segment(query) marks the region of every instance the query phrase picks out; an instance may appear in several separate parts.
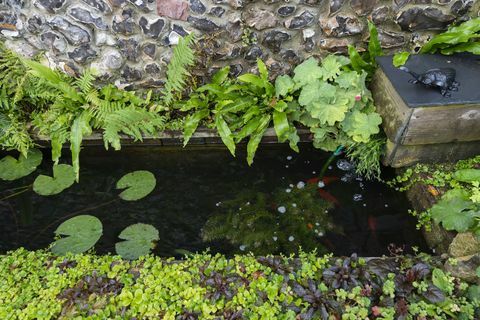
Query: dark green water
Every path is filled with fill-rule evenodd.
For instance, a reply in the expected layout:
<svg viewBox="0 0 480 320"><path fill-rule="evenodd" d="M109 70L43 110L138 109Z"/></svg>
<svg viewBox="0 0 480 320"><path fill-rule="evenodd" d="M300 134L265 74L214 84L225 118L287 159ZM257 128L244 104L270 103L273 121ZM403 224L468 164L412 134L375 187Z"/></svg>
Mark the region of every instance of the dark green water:
<svg viewBox="0 0 480 320"><path fill-rule="evenodd" d="M415 230L415 221L408 216L409 205L404 195L393 190L381 183L364 181L349 171L340 170L334 161L326 173L326 185L320 189L316 183L305 183L317 176L329 155L304 144L297 155L286 146L260 146L252 168L246 164L244 150L240 150L234 159L224 148L126 147L120 152L106 151L95 146L82 150L80 182L56 196L42 197L30 191L0 202L0 253L22 246L31 249L45 248L52 242L54 229L63 221L78 214L90 214L98 217L104 225L104 234L95 247L98 253L112 252L119 233L130 224L141 222L154 225L160 232L160 240L153 252L162 256L179 255L179 250L202 251L208 248L213 252L229 254L250 250L258 254L296 251L299 245L308 250L330 251L340 256L356 252L367 257L389 253L388 246L392 243L409 251L412 246L426 249L420 233ZM127 202L119 199L115 184L125 174L135 170L149 170L156 176L157 186L149 196L136 202ZM14 182L0 182L0 198L9 195L8 189L31 184L39 173L51 175L50 150L45 150L43 163L39 169L29 176ZM384 176L391 177L393 173L386 170Z"/></svg>

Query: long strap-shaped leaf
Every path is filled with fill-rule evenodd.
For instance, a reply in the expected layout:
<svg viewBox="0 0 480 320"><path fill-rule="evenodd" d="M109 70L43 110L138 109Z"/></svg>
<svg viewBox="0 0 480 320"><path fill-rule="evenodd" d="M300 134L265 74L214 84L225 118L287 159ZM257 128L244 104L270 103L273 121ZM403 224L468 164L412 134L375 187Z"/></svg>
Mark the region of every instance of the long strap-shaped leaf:
<svg viewBox="0 0 480 320"><path fill-rule="evenodd" d="M235 145L232 133L228 125L221 115L217 113L215 120L216 127L221 138L223 142L227 147L232 155L235 156Z"/></svg>
<svg viewBox="0 0 480 320"><path fill-rule="evenodd" d="M90 125L90 118L89 113L85 111L77 117L74 121L71 129L70 138L70 146L72 157L72 165L74 169L76 176L76 181L79 182L79 170L80 166L79 161L79 157L81 146L82 141L84 136L88 136L92 133L92 129Z"/></svg>

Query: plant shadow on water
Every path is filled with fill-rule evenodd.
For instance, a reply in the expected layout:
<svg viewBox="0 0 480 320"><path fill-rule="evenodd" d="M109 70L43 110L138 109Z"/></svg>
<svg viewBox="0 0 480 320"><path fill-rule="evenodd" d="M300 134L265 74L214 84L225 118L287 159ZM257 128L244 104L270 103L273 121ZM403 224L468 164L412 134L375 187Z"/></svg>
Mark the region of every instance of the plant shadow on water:
<svg viewBox="0 0 480 320"><path fill-rule="evenodd" d="M365 181L348 170L348 163L334 161L319 182L317 176L330 155L315 149L308 144L301 144L301 154L295 154L286 146L264 146L257 152L254 164L250 167L244 162L245 149L240 149L237 158L233 158L226 149L214 147L126 147L119 152L109 152L95 146L83 149L80 181L58 195L43 197L29 191L0 202L0 251L5 252L22 246L31 249L46 248L53 240L53 233L59 224L67 219L80 214L88 214L98 217L104 225L103 235L95 247L97 253L115 252L115 243L119 241L118 236L125 227L139 222L154 225L159 231L160 239L153 252L161 256L181 256L183 252L193 252L208 249L229 255L249 250L257 254L296 252L299 246L308 251L316 249L320 252L332 252L336 255L348 255L353 252L366 256L376 256L389 253L388 245L392 243L408 250L413 246L428 250L420 233L415 228L415 220L408 215L409 203L404 195L379 182ZM124 174L134 170L150 170L155 176L158 184L151 194L139 201L127 202L120 199L115 184ZM35 173L14 182L0 182L0 196L9 195L4 191L31 184L38 174L50 174L52 162L46 160ZM393 177L393 171L384 168L385 178ZM49 150L45 150L44 155L47 160Z"/></svg>

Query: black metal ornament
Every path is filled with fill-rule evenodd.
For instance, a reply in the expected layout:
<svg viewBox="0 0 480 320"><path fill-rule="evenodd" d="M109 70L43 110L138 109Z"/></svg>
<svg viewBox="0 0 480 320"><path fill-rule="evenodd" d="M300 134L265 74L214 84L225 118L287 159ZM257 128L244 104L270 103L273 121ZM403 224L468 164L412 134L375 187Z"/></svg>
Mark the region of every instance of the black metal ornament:
<svg viewBox="0 0 480 320"><path fill-rule="evenodd" d="M427 87L439 89L442 95L446 97L451 97L451 91L458 91L459 83L455 80L456 74L456 70L452 68L441 68L431 69L421 74L418 74L409 70L408 68L402 66L399 69L410 74L414 79L409 80L409 82L415 84L420 83Z"/></svg>

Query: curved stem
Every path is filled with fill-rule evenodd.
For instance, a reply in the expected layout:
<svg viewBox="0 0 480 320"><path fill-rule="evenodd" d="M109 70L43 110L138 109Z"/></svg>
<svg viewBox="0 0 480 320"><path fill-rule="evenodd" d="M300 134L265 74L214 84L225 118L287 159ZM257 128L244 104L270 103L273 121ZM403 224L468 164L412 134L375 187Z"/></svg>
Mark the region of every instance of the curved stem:
<svg viewBox="0 0 480 320"><path fill-rule="evenodd" d="M344 148L343 146L339 146L332 154L325 163L322 168L320 172L319 177L321 179L324 177L325 173L328 168L328 166L332 163L335 158L336 157L341 154Z"/></svg>
<svg viewBox="0 0 480 320"><path fill-rule="evenodd" d="M4 197L0 199L0 202L16 196L26 192L29 191L29 188L27 188L25 189L20 191L12 194L8 196Z"/></svg>

